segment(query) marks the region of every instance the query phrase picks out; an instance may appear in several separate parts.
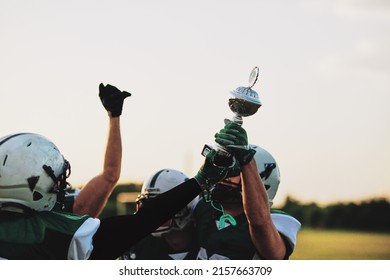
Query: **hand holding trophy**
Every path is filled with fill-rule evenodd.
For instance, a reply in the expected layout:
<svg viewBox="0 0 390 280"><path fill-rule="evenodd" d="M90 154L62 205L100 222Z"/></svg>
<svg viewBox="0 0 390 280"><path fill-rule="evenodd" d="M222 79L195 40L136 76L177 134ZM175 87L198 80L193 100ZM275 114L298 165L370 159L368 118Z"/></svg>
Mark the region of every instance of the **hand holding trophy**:
<svg viewBox="0 0 390 280"><path fill-rule="evenodd" d="M250 74L248 87L239 87L234 90L230 92L231 96L228 103L229 107L234 114L230 119L225 119L225 124L229 122L233 122L237 124L242 125L243 121L243 117L251 116L256 113L262 104L259 99L258 93L251 88L256 84L259 74L259 69L256 65L253 69ZM217 143L216 143L213 149L217 150L217 154L214 160L214 164L218 166L231 167L235 165L235 159L229 151L223 146ZM203 155L207 155L213 148L207 145L206 144L202 152Z"/></svg>

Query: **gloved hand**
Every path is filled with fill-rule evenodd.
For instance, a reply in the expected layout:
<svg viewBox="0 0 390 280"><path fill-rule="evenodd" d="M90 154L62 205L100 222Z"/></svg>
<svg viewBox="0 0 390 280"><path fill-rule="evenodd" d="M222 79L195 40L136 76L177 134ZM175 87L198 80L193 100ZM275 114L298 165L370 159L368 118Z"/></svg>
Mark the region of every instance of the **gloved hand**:
<svg viewBox="0 0 390 280"><path fill-rule="evenodd" d="M111 113L111 117L116 117L121 116L124 99L130 96L131 96L131 94L125 91L121 91L117 88L116 87L109 84L108 83L105 87L102 83L99 86L99 96L103 105L107 111Z"/></svg>
<svg viewBox="0 0 390 280"><path fill-rule="evenodd" d="M219 167L213 164L213 159L216 154L216 150L212 149L205 157L206 157L204 163L198 172L194 177L203 190L209 190L217 183L225 178L228 174L229 169L225 167Z"/></svg>
<svg viewBox="0 0 390 280"><path fill-rule="evenodd" d="M215 142L227 148L228 151L232 153L236 158L239 162L241 166L242 166L250 162L254 156L256 152L255 150L250 148L248 144L248 138L245 129L241 126L233 122L227 122L224 128L220 130L220 132L215 134Z"/></svg>

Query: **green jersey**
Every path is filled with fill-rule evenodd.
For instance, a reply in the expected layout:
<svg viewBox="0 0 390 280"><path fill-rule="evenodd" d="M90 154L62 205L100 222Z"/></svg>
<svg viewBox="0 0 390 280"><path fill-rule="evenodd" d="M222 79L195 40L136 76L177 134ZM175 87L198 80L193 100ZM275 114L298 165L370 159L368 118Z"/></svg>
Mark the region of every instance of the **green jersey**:
<svg viewBox="0 0 390 280"><path fill-rule="evenodd" d="M191 178L174 188L149 200L134 214L108 217L101 220L86 216L74 215L66 212L46 211L39 212L23 209L26 207L7 205L0 210L0 259L21 259L25 260L30 259L43 260L58 259L95 259L108 260L117 259L138 242L156 230L159 226L172 217L194 199L202 189L195 179Z"/></svg>
<svg viewBox="0 0 390 280"><path fill-rule="evenodd" d="M88 259L92 251L92 238L99 226L100 221L86 216L80 216L67 213L50 211L36 212L32 214L23 214L14 212L0 211L0 258L7 259L43 259L47 260L52 259Z"/></svg>
<svg viewBox="0 0 390 280"><path fill-rule="evenodd" d="M238 260L261 259L252 242L249 232L249 224L244 213L234 218L238 224L234 226L227 222L221 229L219 219L222 213L214 209L210 204L201 199L195 208L194 213L195 226L200 248L196 259L233 259ZM284 236L288 246L286 258L292 253L296 243L296 236L300 228L300 223L294 218L280 211L271 210L271 216L274 224L280 233Z"/></svg>

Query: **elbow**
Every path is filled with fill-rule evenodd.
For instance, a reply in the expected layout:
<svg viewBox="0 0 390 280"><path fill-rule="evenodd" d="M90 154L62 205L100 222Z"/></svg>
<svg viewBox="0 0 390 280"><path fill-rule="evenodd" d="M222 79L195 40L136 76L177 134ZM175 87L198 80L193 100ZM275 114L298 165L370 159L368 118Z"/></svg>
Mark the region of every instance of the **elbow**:
<svg viewBox="0 0 390 280"><path fill-rule="evenodd" d="M105 180L112 186L115 186L119 180L119 177L121 176L105 176Z"/></svg>
<svg viewBox="0 0 390 280"><path fill-rule="evenodd" d="M109 184L114 185L119 181L120 177L120 167L119 170L115 168L116 169L109 169L104 171L103 176L104 178Z"/></svg>
<svg viewBox="0 0 390 280"><path fill-rule="evenodd" d="M287 250L286 245L283 239L278 231L273 229L273 227L254 226L252 225L250 228L250 233L252 241L256 248L258 253L260 254L263 259L274 260L281 260L285 259Z"/></svg>

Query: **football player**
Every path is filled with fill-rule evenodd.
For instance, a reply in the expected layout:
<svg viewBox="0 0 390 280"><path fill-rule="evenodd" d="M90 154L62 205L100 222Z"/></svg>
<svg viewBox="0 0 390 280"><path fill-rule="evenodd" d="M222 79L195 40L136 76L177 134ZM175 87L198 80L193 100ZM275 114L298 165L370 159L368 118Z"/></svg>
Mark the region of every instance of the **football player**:
<svg viewBox="0 0 390 280"><path fill-rule="evenodd" d="M246 132L240 125L230 122L220 132L215 135L215 141L229 150L240 163L240 167L233 176L227 178L215 185L209 198L204 198L199 201L194 210L194 221L200 248L197 259L288 259L293 251L296 244L296 237L301 225L299 221L285 213L271 209L272 204L280 182L280 175L278 166L272 155L263 148L253 145L248 145L248 140Z"/></svg>
<svg viewBox="0 0 390 280"><path fill-rule="evenodd" d="M192 219L192 212L194 203L197 197L177 213L168 221L157 229L151 234L139 242L129 250L126 254L122 256L122 259L135 260L158 260L181 259L194 259L194 254L197 250L195 239L195 235ZM136 201L137 209L141 209L143 204L149 199L157 196L190 179L184 173L174 169L162 169L152 174L144 183L141 189L141 192Z"/></svg>

